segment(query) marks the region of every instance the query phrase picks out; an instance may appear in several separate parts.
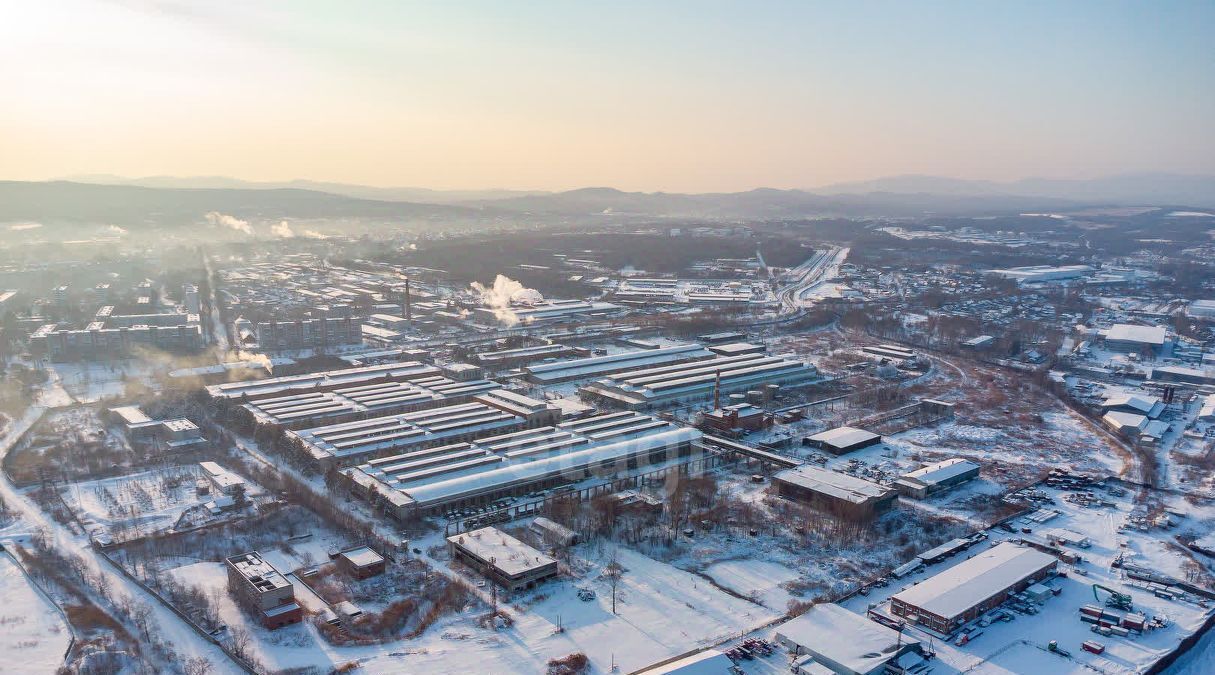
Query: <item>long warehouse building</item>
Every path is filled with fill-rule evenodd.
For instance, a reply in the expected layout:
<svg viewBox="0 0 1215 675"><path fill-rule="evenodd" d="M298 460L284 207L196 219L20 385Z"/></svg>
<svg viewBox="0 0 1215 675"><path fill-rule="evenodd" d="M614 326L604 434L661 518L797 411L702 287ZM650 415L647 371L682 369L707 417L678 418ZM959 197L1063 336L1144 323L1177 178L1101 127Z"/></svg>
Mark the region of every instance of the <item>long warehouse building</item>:
<svg viewBox="0 0 1215 675"><path fill-rule="evenodd" d="M737 356L723 356L679 365L644 368L621 373L589 383L579 390L584 398L619 408L636 410L711 399L720 381L720 394L748 391L766 385L799 386L822 380L814 365L787 357L761 354L745 354Z"/></svg>
<svg viewBox="0 0 1215 675"><path fill-rule="evenodd" d="M1011 595L1051 576L1057 568L1059 562L1053 555L1005 541L893 596L890 607L893 614L907 619L922 627L948 636L963 625L1000 604Z"/></svg>
<svg viewBox="0 0 1215 675"><path fill-rule="evenodd" d="M295 393L329 391L337 388L384 382L408 381L442 374L439 367L417 361L401 362L321 372L317 373L229 383L207 386L207 393L214 399L242 402L254 401L273 396L283 396Z"/></svg>
<svg viewBox="0 0 1215 675"><path fill-rule="evenodd" d="M340 471L353 493L382 506L401 521L467 507L598 476L612 476L689 453L701 436L700 432L634 412L618 412L589 417L579 420L380 458Z"/></svg>
<svg viewBox="0 0 1215 675"><path fill-rule="evenodd" d="M336 466L344 466L388 455L400 455L438 446L470 441L486 436L557 424L561 416L560 409L551 404L503 389L478 395L470 402L394 415L384 416L288 432L287 441L308 457L319 470L324 471Z"/></svg>
<svg viewBox="0 0 1215 675"><path fill-rule="evenodd" d="M714 353L699 345L687 344L655 349L643 349L602 356L598 356L530 366L524 368L526 378L534 384L552 384L604 376L640 368L689 362L713 358Z"/></svg>
<svg viewBox="0 0 1215 675"><path fill-rule="evenodd" d="M500 384L486 380L456 381L444 376L437 375L408 381L386 382L337 388L330 391L295 393L284 396L266 398L241 406L257 425L269 425L285 429L300 429L428 409L468 401L475 397L501 388Z"/></svg>

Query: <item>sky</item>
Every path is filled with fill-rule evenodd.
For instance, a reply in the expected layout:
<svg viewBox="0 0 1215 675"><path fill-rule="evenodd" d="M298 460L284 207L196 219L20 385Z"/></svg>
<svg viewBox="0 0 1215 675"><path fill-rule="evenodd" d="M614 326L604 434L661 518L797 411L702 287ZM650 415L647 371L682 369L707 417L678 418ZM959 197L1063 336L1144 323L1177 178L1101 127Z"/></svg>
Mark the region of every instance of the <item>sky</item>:
<svg viewBox="0 0 1215 675"><path fill-rule="evenodd" d="M805 188L906 173L997 180L1031 177L1086 178L1131 172L1215 173L1215 2L1025 1L798 1L501 2L118 0L0 0L0 179L41 180L81 174L223 176L262 181L297 179L444 189L510 188L556 190L592 186L648 191L735 191L758 187Z"/></svg>

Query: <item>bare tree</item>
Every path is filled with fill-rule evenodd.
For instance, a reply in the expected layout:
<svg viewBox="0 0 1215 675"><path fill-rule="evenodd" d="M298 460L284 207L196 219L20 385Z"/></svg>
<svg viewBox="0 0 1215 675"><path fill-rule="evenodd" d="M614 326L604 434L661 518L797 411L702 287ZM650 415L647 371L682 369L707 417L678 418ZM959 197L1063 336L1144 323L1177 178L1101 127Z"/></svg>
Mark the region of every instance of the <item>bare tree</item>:
<svg viewBox="0 0 1215 675"><path fill-rule="evenodd" d="M618 562L616 550L613 549L611 558L608 564L604 569L603 574L610 584L612 596L612 609L613 615L617 613L617 594L618 587L625 570L623 566Z"/></svg>

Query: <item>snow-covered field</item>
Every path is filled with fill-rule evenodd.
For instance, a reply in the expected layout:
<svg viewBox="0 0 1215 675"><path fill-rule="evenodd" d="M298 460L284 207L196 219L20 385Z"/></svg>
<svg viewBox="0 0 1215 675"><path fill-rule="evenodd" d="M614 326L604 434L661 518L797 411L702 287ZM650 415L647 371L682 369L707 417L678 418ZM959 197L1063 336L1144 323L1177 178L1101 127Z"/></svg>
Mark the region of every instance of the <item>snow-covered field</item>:
<svg viewBox="0 0 1215 675"><path fill-rule="evenodd" d="M763 560L733 560L712 564L703 572L719 585L745 597L753 599L772 609L780 611L786 608L793 595L783 588L782 584L793 582L800 578L798 574L783 565Z"/></svg>
<svg viewBox="0 0 1215 675"><path fill-rule="evenodd" d="M44 596L31 586L24 574L7 555L0 555L0 649L0 672L23 673L54 673L63 663L64 656L71 639L71 635L62 617Z"/></svg>
<svg viewBox="0 0 1215 675"><path fill-rule="evenodd" d="M253 652L270 670L310 666L326 669L356 660L367 673L455 673L470 672L527 673L542 672L548 660L579 652L587 654L596 672L610 672L613 662L625 673L678 654L739 636L777 619L781 613L729 594L703 578L622 547L615 550L615 558L626 570L618 587L616 615L612 613L611 588L599 573L609 560L607 552L577 546L573 563L580 577L552 580L501 605L514 618L514 625L494 631L478 625L468 612L441 620L418 639L393 641L377 646L337 647L328 644L308 622L272 631L259 627L241 612L226 592L227 580L222 563L194 563L171 571L180 582L217 589L222 620L231 629L246 629L253 638ZM319 600L301 588L297 579L289 577L297 587L297 596L308 609L316 609ZM290 572L294 561L266 551L264 555L282 571ZM591 602L578 599L578 588L594 589L596 597ZM469 581L475 585L480 578L469 573Z"/></svg>

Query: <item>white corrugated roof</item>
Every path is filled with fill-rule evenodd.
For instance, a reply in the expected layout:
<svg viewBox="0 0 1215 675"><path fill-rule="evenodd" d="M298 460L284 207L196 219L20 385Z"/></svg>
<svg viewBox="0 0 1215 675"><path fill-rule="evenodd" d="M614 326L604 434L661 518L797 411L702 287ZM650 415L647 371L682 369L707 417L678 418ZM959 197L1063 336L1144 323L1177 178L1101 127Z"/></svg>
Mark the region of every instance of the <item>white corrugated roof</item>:
<svg viewBox="0 0 1215 675"><path fill-rule="evenodd" d="M1018 582L1043 570L1057 562L1053 556L1034 549L1004 542L897 594L893 598L941 617L952 619L971 607L1005 590Z"/></svg>

